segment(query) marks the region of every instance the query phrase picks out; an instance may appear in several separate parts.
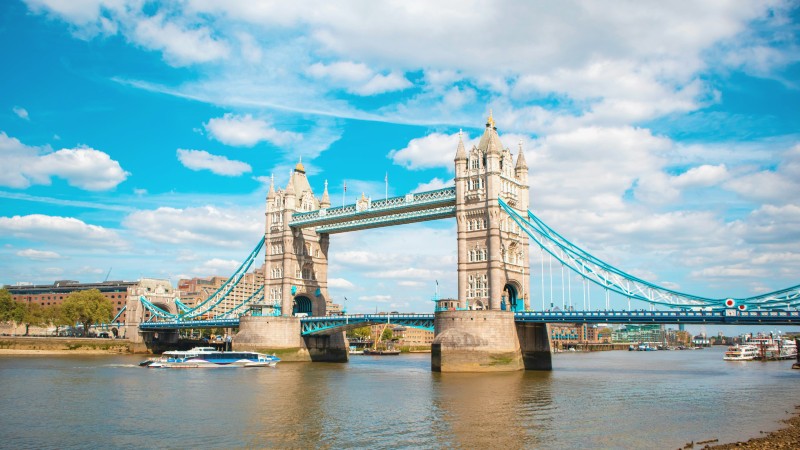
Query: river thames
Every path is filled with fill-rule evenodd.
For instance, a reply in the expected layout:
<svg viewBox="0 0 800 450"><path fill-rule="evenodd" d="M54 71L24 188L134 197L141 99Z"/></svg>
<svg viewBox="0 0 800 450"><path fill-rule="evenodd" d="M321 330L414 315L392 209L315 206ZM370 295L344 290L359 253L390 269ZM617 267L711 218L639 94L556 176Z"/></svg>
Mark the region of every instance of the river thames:
<svg viewBox="0 0 800 450"><path fill-rule="evenodd" d="M443 374L430 372L430 354L416 354L387 357L353 356L347 364L303 363L280 363L276 368L171 370L139 368L142 355L0 356L0 404L4 407L0 430L2 448L415 448L682 448L686 443L718 438L720 443L743 440L777 428L799 400L796 394L800 371L790 369L792 362L723 362L723 347L690 351L566 353L554 355L552 372L522 372L495 374Z"/></svg>

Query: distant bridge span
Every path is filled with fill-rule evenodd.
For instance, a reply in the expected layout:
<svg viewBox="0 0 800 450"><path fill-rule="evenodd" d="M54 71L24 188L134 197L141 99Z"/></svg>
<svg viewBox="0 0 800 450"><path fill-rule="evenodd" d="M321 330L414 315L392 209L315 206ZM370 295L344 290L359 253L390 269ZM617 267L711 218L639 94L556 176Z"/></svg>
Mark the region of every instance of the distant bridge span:
<svg viewBox="0 0 800 450"><path fill-rule="evenodd" d="M562 323L657 324L760 325L800 325L800 311L730 311L556 311L542 312L538 311L518 312L514 314L516 323ZM434 331L434 314L355 314L318 317L300 318L302 335L326 335L370 325L386 323ZM209 320L150 322L140 324L140 330L145 331L171 330L195 328L231 328L239 326L239 318Z"/></svg>

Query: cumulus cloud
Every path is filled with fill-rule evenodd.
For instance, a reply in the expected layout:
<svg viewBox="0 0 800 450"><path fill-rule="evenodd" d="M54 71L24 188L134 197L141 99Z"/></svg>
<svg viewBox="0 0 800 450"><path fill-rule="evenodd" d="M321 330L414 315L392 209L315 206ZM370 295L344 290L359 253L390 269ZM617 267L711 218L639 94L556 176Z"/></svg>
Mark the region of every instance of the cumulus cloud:
<svg viewBox="0 0 800 450"><path fill-rule="evenodd" d="M57 252L49 251L44 251L32 249L26 249L16 252L16 255L27 259L43 261L46 260L52 260L62 258Z"/></svg>
<svg viewBox="0 0 800 450"><path fill-rule="evenodd" d="M128 244L120 238L117 232L100 226L88 224L76 218L33 214L24 216L0 217L0 232L33 242L42 242L55 243L59 245L84 248L96 247L110 249L118 249Z"/></svg>
<svg viewBox="0 0 800 450"><path fill-rule="evenodd" d="M791 2L759 2L744 6L733 3L696 4L679 7L662 2L635 4L615 2L606 5L523 2L507 4L500 8L482 1L469 8L423 2L376 4L365 10L360 2L315 3L310 14L308 5L276 5L244 1L171 3L133 5L109 1L55 2L51 0L26 0L33 11L58 17L83 32L119 33L136 45L160 52L170 64L219 63L207 76L173 89L180 95L207 99L217 104L260 104L319 114L418 123L463 123L463 112L475 113L484 109L487 99L508 104L508 115L520 118L507 126L519 129L530 122L528 112L543 112L524 105L528 100L566 99L565 107L551 106L567 119L579 118L577 125L618 125L698 108L715 97L704 72L751 66L759 76L769 76L793 60ZM414 94L369 108L367 113L329 93L345 92L361 96L415 88ZM242 86L248 86L249 95L241 95ZM326 61L315 60L314 55L325 55Z"/></svg>
<svg viewBox="0 0 800 450"><path fill-rule="evenodd" d="M50 185L52 176L64 179L72 186L91 191L111 190L128 178L129 173L123 170L118 162L111 159L108 154L88 147L81 147L73 149L62 149L51 153L48 148L26 146L17 139L0 132L0 154L6 167L4 176L0 178L0 185L16 188L26 188L35 184Z"/></svg>
<svg viewBox="0 0 800 450"><path fill-rule="evenodd" d="M255 243L263 232L263 211L240 209L223 209L212 206L183 208L161 207L154 210L142 210L131 213L123 221L123 225L138 235L154 242L174 244L199 244L217 247L247 248Z"/></svg>
<svg viewBox="0 0 800 450"><path fill-rule="evenodd" d="M202 150L193 150L177 149L177 156L180 162L186 167L194 171L204 170L208 170L218 175L231 176L238 176L244 173L248 173L252 171L251 165L240 161L230 160L224 156L214 155Z"/></svg>
<svg viewBox="0 0 800 450"><path fill-rule="evenodd" d="M227 145L252 147L262 141L269 142L277 146L285 146L302 140L302 134L286 131L280 131L271 126L265 119L254 118L251 114L239 115L227 113L221 118L213 118L203 125L213 138Z"/></svg>
<svg viewBox="0 0 800 450"><path fill-rule="evenodd" d="M341 289L345 290L354 289L355 285L351 282L343 278L328 278L328 287L331 288Z"/></svg>
<svg viewBox="0 0 800 450"><path fill-rule="evenodd" d="M413 85L402 75L397 73L382 74L376 73L365 64L343 61L327 65L323 63L316 63L307 68L307 74L316 79L327 79L333 84L344 88L351 93L366 96L405 89Z"/></svg>
<svg viewBox="0 0 800 450"><path fill-rule="evenodd" d="M454 186L454 179L452 179L445 181L438 178L433 178L432 180L426 183L422 183L412 190L412 192L424 192L434 190L442 189L450 186Z"/></svg>
<svg viewBox="0 0 800 450"><path fill-rule="evenodd" d="M176 22L165 14L157 14L149 17L145 16L140 16L131 33L136 42L145 47L163 52L167 61L173 65L180 66L196 63L203 63L227 58L230 52L228 45L214 36L212 30L208 27Z"/></svg>
<svg viewBox="0 0 800 450"><path fill-rule="evenodd" d="M800 143L783 153L780 164L776 168L746 173L742 173L725 183L725 187L746 199L758 202L768 202L774 204L784 204L790 202L797 202L800 197Z"/></svg>
<svg viewBox="0 0 800 450"><path fill-rule="evenodd" d="M452 172L453 162L458 144L458 133L450 134L437 133L435 132L421 138L412 139L405 148L390 151L388 157L396 164L413 170L437 167L449 167ZM465 148L470 143L468 136L464 134ZM474 143L477 144L477 138Z"/></svg>

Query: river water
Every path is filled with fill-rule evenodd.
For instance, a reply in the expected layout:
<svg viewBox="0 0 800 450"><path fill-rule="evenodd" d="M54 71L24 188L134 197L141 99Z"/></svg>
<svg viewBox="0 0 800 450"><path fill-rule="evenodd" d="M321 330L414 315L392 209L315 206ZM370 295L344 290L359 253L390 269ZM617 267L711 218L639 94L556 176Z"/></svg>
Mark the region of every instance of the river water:
<svg viewBox="0 0 800 450"><path fill-rule="evenodd" d="M691 351L564 353L554 355L553 372L523 372L492 374L442 374L430 372L430 354L375 357L354 355L349 363L279 363L276 368L171 370L138 368L139 355L0 356L0 447L7 448L404 448L682 448L687 442L718 438L722 442L741 441L777 427L799 401L800 371L790 369L792 362L723 362L722 347Z"/></svg>

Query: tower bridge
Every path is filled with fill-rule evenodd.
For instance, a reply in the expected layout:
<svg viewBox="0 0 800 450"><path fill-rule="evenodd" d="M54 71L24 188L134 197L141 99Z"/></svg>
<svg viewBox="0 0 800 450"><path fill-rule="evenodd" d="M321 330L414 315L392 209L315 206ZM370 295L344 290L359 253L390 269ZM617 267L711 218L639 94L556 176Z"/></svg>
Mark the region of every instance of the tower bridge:
<svg viewBox="0 0 800 450"><path fill-rule="evenodd" d="M554 231L529 210L528 168L521 145L515 156L501 142L491 114L478 144L467 150L460 136L456 150L454 186L373 201L363 195L353 204L332 208L326 183L321 197L315 197L301 162L294 169L285 188L279 189L272 181L266 198L264 236L231 278L205 301L191 309L177 301L154 304L145 295L128 301L128 311L137 311L126 335L147 339L149 333L187 328L239 326L234 347L279 353L284 360L347 361L347 343L344 330L385 321L434 330L432 369L438 371L493 371L552 368L548 324L564 322L603 323L800 324L800 285L751 298L707 298L675 291L639 279L600 260ZM329 250L331 234L455 217L458 260L456 270L458 293L456 307L430 314L327 316ZM545 307L544 257L562 267L562 283L564 270L581 280L583 298L593 285L603 290L606 298L606 311L593 311L577 311ZM223 313L215 313L264 248L264 286L238 306ZM542 254L542 291L531 292L529 250L532 241ZM608 299L611 294L648 305L652 311L609 311ZM150 311L150 320L144 321L144 310ZM532 311L541 300L542 311Z"/></svg>

